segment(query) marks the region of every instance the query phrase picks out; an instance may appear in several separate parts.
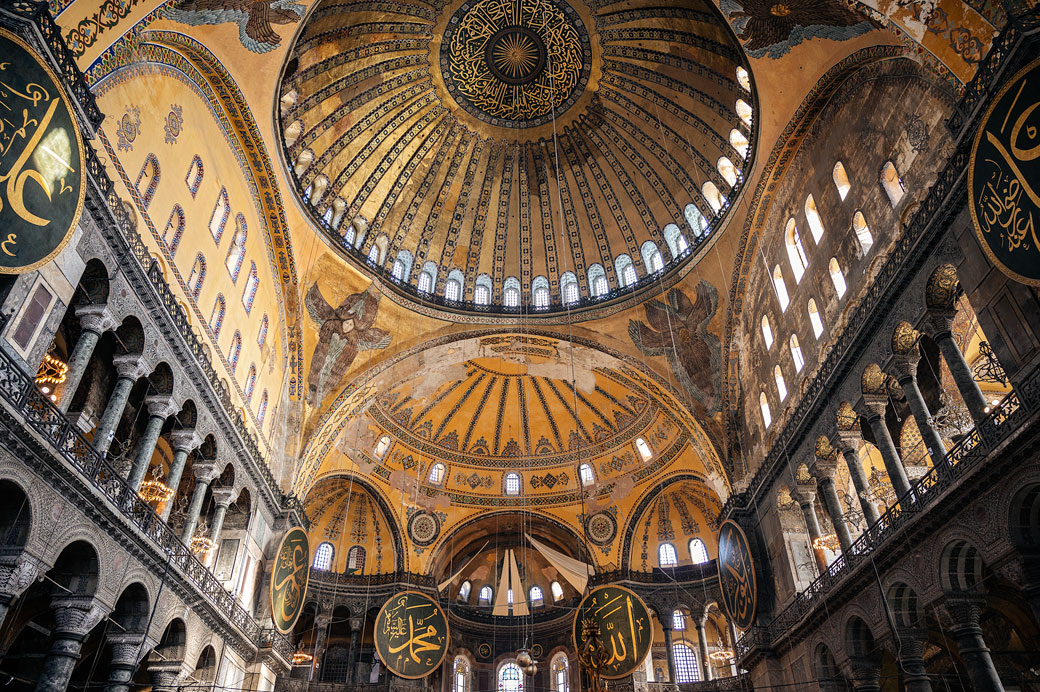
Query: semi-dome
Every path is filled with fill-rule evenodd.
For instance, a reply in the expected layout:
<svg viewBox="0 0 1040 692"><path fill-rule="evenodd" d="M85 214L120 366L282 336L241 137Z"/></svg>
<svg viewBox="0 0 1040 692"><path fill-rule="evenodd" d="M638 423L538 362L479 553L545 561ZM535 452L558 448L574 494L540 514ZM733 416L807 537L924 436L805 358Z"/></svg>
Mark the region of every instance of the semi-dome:
<svg viewBox="0 0 1040 692"><path fill-rule="evenodd" d="M487 312L552 312L623 297L682 266L720 225L752 160L754 90L738 42L712 2L703 0L633 1L533 0L404 1L388 4L323 2L316 3L289 56L281 85L280 124L284 152L299 194L312 219L349 258L402 293L446 308Z"/></svg>

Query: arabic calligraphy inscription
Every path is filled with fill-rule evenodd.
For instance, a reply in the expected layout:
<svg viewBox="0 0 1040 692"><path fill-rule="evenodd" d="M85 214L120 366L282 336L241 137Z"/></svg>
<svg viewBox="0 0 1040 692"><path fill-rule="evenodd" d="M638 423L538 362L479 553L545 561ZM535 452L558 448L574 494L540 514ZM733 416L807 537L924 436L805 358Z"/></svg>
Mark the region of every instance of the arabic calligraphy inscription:
<svg viewBox="0 0 1040 692"><path fill-rule="evenodd" d="M718 565L721 590L726 609L735 625L741 629L746 629L753 624L757 602L757 582L750 547L746 536L740 526L731 520L726 520L719 528Z"/></svg>
<svg viewBox="0 0 1040 692"><path fill-rule="evenodd" d="M444 613L440 606L428 596L420 592L408 591L393 596L384 604L377 617L375 628L375 644L380 659L390 671L402 678L413 679L424 677L438 669L446 654L449 640L448 624Z"/></svg>
<svg viewBox="0 0 1040 692"><path fill-rule="evenodd" d="M606 679L617 679L629 675L641 665L649 653L653 639L653 626L649 611L641 599L631 590L614 585L596 587L585 596L577 610L573 626L573 637L576 651L584 650L585 623L590 620L598 622L601 640L610 654L601 670L600 677Z"/></svg>
<svg viewBox="0 0 1040 692"><path fill-rule="evenodd" d="M285 534L275 559L271 582L271 607L272 619L276 628L283 634L291 631L302 611L309 578L310 555L307 533L298 527L292 529Z"/></svg>

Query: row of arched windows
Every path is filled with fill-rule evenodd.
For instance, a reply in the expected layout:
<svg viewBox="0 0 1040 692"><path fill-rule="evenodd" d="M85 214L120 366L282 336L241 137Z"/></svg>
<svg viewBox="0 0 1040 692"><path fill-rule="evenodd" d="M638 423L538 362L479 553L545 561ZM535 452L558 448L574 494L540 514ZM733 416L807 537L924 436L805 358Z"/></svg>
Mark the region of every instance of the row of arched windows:
<svg viewBox="0 0 1040 692"><path fill-rule="evenodd" d="M671 567L678 565L678 559L677 552L674 545L669 542L664 542L659 545L658 554L660 567ZM709 559L704 542L698 538L694 538L690 540L688 545L691 559L694 564L707 563Z"/></svg>
<svg viewBox="0 0 1040 692"><path fill-rule="evenodd" d="M320 543L315 550L312 565L315 570L329 571L332 567L334 555L334 546L328 541ZM355 545L348 550L346 568L348 572L355 571L359 572L363 571L365 562L366 553L365 548L359 545Z"/></svg>
<svg viewBox="0 0 1040 692"><path fill-rule="evenodd" d="M532 585L529 590L529 602L532 608L545 606L544 594L540 586ZM489 585L484 585L480 590L478 596L478 605L484 606L493 605L493 588ZM471 594L472 586L470 581L466 579L460 587L457 598L460 603L468 603ZM564 592L559 582L553 581L550 586L550 591L554 602L559 602L564 596ZM512 603L512 592L509 596L509 603Z"/></svg>

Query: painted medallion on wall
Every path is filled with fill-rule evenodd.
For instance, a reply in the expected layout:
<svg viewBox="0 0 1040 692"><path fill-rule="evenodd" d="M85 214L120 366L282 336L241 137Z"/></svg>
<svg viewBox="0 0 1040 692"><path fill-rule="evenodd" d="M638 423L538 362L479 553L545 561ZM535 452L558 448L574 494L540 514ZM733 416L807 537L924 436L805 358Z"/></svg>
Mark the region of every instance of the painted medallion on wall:
<svg viewBox="0 0 1040 692"><path fill-rule="evenodd" d="M402 678L415 679L424 677L438 669L446 654L449 640L448 622L441 607L426 594L413 591L407 591L393 596L384 604L377 617L374 633L376 648L380 659L390 671Z"/></svg>
<svg viewBox="0 0 1040 692"><path fill-rule="evenodd" d="M426 511L418 511L411 514L407 525L407 529L410 540L417 545L423 547L429 546L437 539L440 529L440 523L435 515Z"/></svg>
<svg viewBox="0 0 1040 692"><path fill-rule="evenodd" d="M32 270L53 258L65 246L78 222L85 196L84 155L81 134L69 100L51 69L28 44L12 33L0 29L0 137L0 273L17 274Z"/></svg>
<svg viewBox="0 0 1040 692"><path fill-rule="evenodd" d="M589 539L597 545L602 546L611 544L615 537L617 532L617 523L615 517L609 512L605 511L596 513L588 517L585 522L586 534Z"/></svg>
<svg viewBox="0 0 1040 692"><path fill-rule="evenodd" d="M302 611L309 577L310 554L307 534L302 528L296 527L287 532L282 541L276 556L271 581L271 609L273 622L278 631L284 634L291 632Z"/></svg>
<svg viewBox="0 0 1040 692"><path fill-rule="evenodd" d="M984 116L974 143L969 168L969 205L977 237L987 256L1003 273L1020 282L1040 287L1040 241L1037 234L1040 229L1040 58L1017 73L1001 90Z"/></svg>
<svg viewBox="0 0 1040 692"><path fill-rule="evenodd" d="M720 527L718 550L718 568L723 601L730 618L739 629L746 629L752 625L755 615L757 598L756 577L750 548L746 535L737 523L727 519Z"/></svg>
<svg viewBox="0 0 1040 692"><path fill-rule="evenodd" d="M651 648L653 637L653 627L649 611L641 599L629 589L614 585L605 585L593 589L584 597L575 615L573 626L573 639L576 651L587 651L590 642L589 625L598 626L600 642L592 645L605 648L598 678L617 679L627 676L642 665Z"/></svg>

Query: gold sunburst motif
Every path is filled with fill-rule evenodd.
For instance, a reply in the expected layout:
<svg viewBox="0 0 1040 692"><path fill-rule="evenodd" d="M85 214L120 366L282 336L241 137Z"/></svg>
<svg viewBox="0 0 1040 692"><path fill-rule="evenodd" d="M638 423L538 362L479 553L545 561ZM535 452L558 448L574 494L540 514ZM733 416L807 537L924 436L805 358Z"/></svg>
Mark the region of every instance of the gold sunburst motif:
<svg viewBox="0 0 1040 692"><path fill-rule="evenodd" d="M537 63L538 51L537 47L531 39L518 33L505 37L493 51L493 58L496 66L499 70L513 78L517 78L533 69Z"/></svg>

